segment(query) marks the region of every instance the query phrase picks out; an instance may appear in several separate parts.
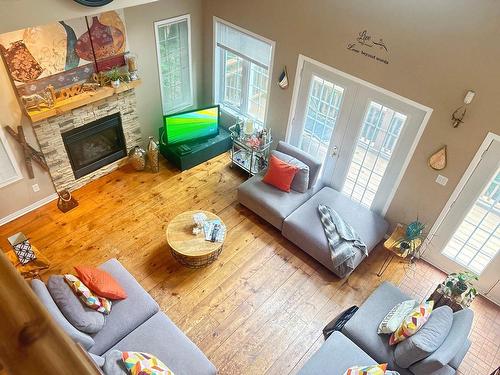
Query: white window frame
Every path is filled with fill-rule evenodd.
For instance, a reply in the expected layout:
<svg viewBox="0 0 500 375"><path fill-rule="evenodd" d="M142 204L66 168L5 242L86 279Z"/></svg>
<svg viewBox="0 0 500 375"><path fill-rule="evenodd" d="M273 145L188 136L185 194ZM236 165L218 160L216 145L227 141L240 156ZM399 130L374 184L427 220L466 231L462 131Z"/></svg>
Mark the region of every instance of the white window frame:
<svg viewBox="0 0 500 375"><path fill-rule="evenodd" d="M266 96L266 106L263 123L253 117L246 114L247 110L242 113L241 108L248 108L250 69L250 65L244 63L243 67L242 90L242 101L240 109L223 103L221 99L218 104L220 104L222 110L229 112L233 116L252 120L264 128L266 128L270 99L271 84L273 81L273 77L274 55L276 42L218 17L213 16L213 48L212 95L212 101L215 103L219 99L224 97L224 67L222 63L222 57L225 50L218 49L217 42L217 31L216 26L218 22L226 25L250 36L271 45L271 56L270 63L268 67L268 84ZM217 80L220 76L221 81ZM248 60L243 59L246 63Z"/></svg>
<svg viewBox="0 0 500 375"><path fill-rule="evenodd" d="M6 152L8 160L12 165L14 169L16 174L15 176L4 181L0 181L0 188L4 187L20 180L23 178L22 174L16 159L5 136L3 127L0 127L0 140ZM3 160L0 161L3 162Z"/></svg>
<svg viewBox="0 0 500 375"><path fill-rule="evenodd" d="M192 59L191 23L191 15L188 14L183 15L158 21L154 22L155 45L156 49L159 79L161 98L162 111L164 115L182 111L183 110L193 106L194 104L193 74ZM173 108L167 109L163 107L164 103L163 99L164 95L163 86L161 82L161 58L160 54L158 28L165 25L179 23L187 20L188 30L188 49L189 69L190 83L189 88L191 97L189 102L183 104Z"/></svg>

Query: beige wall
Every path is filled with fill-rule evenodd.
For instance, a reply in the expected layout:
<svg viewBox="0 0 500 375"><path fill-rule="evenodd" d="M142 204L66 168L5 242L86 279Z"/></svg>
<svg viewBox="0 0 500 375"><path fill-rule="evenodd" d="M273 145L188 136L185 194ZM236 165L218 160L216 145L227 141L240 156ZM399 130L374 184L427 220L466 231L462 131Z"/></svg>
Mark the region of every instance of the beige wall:
<svg viewBox="0 0 500 375"><path fill-rule="evenodd" d="M191 30L193 73L193 85L195 96L195 105L198 101L197 94L201 89L200 85L202 73L202 4L201 0L165 0L149 4L125 9L125 16L129 41L129 48L138 55L139 74L143 83L137 90L137 98L140 121L144 139L151 135L158 139L158 129L162 123L162 113L159 78L154 30L153 22L187 14L191 14Z"/></svg>
<svg viewBox="0 0 500 375"><path fill-rule="evenodd" d="M392 223L412 221L417 216L430 227L436 219L488 131L500 132L500 78L498 67L500 59L500 3L495 0L468 1L396 0L363 1L359 0L316 0L312 1L290 0L237 0L204 0L204 62L205 98L211 98L212 55L212 17L217 16L275 41L276 46L268 116L268 123L276 137L284 138L289 113L298 54L305 55L434 109L433 114L421 139L386 216ZM347 50L346 45L364 29L383 38L389 49L389 65L378 63ZM438 173L427 166L427 158L445 143L448 147L448 166L441 173L450 179L444 188L434 182ZM477 95L467 114L466 123L457 129L451 128L450 115L460 105L467 89L475 90ZM291 83L287 90L280 90L275 82L284 64L289 70Z"/></svg>
<svg viewBox="0 0 500 375"><path fill-rule="evenodd" d="M52 182L47 172L41 169L37 164L33 163L35 179L29 179L24 162L24 155L20 146L5 130L5 135L23 175L22 179L6 186L0 189L0 219L1 219L12 213L22 209L49 196L55 192ZM21 111L16 98L4 65L0 59L0 127L10 126L17 131L17 127L22 122L25 135L31 145L38 149L38 145L29 121L22 120ZM38 184L41 190L35 193L32 188L32 184Z"/></svg>

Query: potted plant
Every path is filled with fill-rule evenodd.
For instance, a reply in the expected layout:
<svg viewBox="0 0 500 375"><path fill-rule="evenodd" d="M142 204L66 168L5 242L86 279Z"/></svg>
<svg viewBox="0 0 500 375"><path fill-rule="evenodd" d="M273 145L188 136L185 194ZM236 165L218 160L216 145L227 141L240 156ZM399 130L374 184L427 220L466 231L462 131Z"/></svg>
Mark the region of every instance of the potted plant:
<svg viewBox="0 0 500 375"><path fill-rule="evenodd" d="M478 276L474 273L469 271L461 271L463 272L449 274L446 279L441 285L441 289L444 294L452 298L458 303L464 307L468 307L477 294L477 291L473 284L474 282L478 280Z"/></svg>
<svg viewBox="0 0 500 375"><path fill-rule="evenodd" d="M120 82L123 78L123 75L117 67L115 67L106 73L106 74L111 83L111 85L113 88L117 88L120 86Z"/></svg>
<svg viewBox="0 0 500 375"><path fill-rule="evenodd" d="M423 242L425 238L424 232L425 224L421 223L418 219L407 225L404 237L403 237L396 241L395 245L401 249L401 252L407 252L410 256L410 260L412 261L420 257L418 250L420 246Z"/></svg>

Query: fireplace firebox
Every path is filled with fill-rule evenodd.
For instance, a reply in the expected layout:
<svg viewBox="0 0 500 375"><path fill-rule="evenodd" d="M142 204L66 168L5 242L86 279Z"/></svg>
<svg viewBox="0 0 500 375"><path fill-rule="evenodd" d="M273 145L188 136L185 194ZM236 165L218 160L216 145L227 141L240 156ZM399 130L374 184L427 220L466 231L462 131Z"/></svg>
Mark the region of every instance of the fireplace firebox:
<svg viewBox="0 0 500 375"><path fill-rule="evenodd" d="M80 178L100 168L126 156L126 147L121 118L120 113L115 113L92 122L67 132L62 133L63 141L76 179Z"/></svg>

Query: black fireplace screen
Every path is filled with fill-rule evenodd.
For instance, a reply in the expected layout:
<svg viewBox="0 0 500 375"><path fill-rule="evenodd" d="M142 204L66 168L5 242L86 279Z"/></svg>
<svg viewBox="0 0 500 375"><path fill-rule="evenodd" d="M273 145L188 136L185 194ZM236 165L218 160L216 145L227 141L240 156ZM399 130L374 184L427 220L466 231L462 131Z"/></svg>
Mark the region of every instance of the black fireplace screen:
<svg viewBox="0 0 500 375"><path fill-rule="evenodd" d="M126 156L126 146L122 127L120 114L116 113L97 120L83 126L61 134L72 166L75 178L77 179Z"/></svg>

